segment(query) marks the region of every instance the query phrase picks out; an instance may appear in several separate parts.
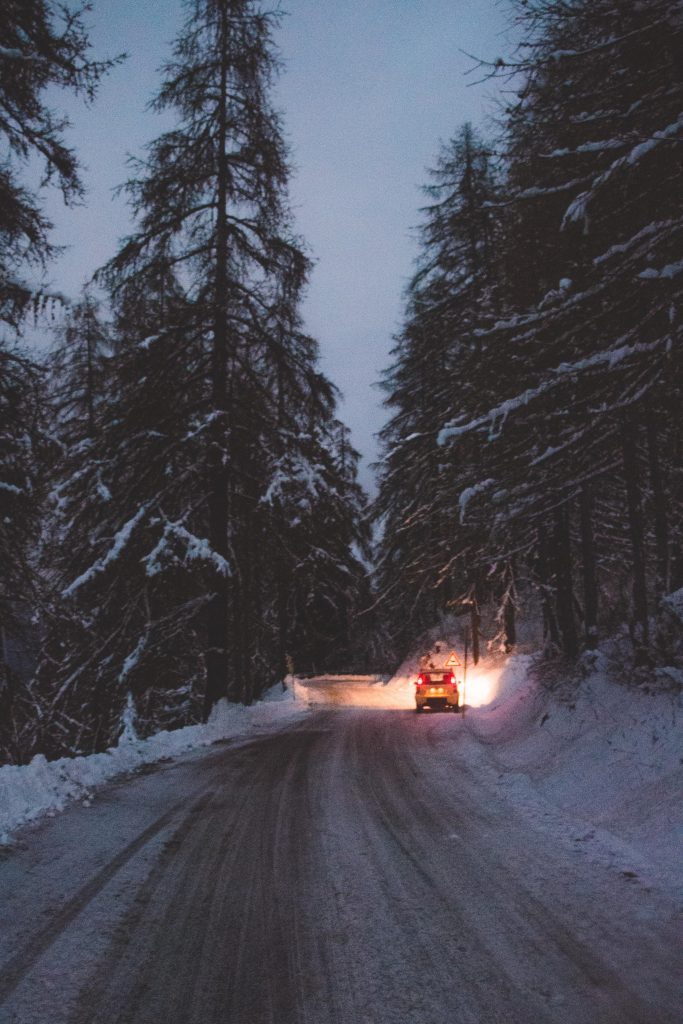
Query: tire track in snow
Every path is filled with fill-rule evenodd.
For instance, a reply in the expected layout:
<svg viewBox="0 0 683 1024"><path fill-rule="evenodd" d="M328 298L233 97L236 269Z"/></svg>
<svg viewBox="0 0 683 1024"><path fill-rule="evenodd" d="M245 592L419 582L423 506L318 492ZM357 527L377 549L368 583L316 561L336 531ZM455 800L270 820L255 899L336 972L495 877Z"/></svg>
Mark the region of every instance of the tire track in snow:
<svg viewBox="0 0 683 1024"><path fill-rule="evenodd" d="M129 912L123 918L94 978L83 991L72 1024L118 1024L125 1021L156 1022L163 1020L189 1022L238 1021L273 1024L295 1019L305 1021L309 996L306 986L310 936L299 920L305 842L300 837L311 822L305 783L311 772L311 753L324 731L301 729L242 747L237 756L229 752L214 769L222 781L183 844L171 869L154 867Z"/></svg>
<svg viewBox="0 0 683 1024"><path fill-rule="evenodd" d="M618 882L587 863L576 862L562 843L529 830L526 820L459 750L460 718L350 709L318 712L303 725L209 757L183 769L183 784L190 789L181 823L173 832L172 816L178 812L178 785L169 774L154 796L173 806L125 848L133 847L167 818L168 838L149 847L152 864L132 862L124 912L109 899L93 965L87 964L71 989L82 988L77 1008L64 1007L63 1024L283 1024L564 1024L668 1024L676 1022L671 951L651 944L656 931L638 916L658 906L629 887L631 905L598 903L598 898L619 898ZM9 1019L15 1024L51 1024L59 993L48 988L38 1011ZM62 928L98 927L98 904L85 903ZM43 938L44 967L60 957ZM91 883L85 884L63 910L67 912ZM62 942L67 951L76 931L70 930Z"/></svg>
<svg viewBox="0 0 683 1024"><path fill-rule="evenodd" d="M0 973L0 1006L4 1004L35 964L49 949L59 937L87 907L123 867L172 821L182 804L178 804L158 818L123 849L86 883L78 891L43 929L32 935L29 943L8 960ZM205 795L192 809L200 807L206 799Z"/></svg>
<svg viewBox="0 0 683 1024"><path fill-rule="evenodd" d="M402 978L399 983L415 992L417 1019L444 1023L456 1018L460 1024L509 1024L533 1019L534 1024L549 1024L553 1020L540 1000L529 1000L528 991L523 996L517 979L506 970L480 930L462 915L466 900L462 891L452 893L454 874L462 869L451 856L443 863L436 856L444 846L446 820L453 822L453 808L443 805L449 791L442 792L437 814L433 813L411 750L405 734L373 735L366 730L354 737L358 749L356 762L363 767L357 781L371 852L378 871L378 884L395 911L395 931L412 939L402 958L409 970L409 986ZM463 828L463 818L455 812L455 822ZM467 959L463 958L463 940L467 945Z"/></svg>
<svg viewBox="0 0 683 1024"><path fill-rule="evenodd" d="M101 1021L111 1024L118 1018L115 1008L118 999L111 994L122 974L126 979L128 1013L134 1013L144 997L148 986L144 977L138 976L140 964L154 970L161 953L150 939L150 919L154 922L160 933L168 941L178 928L186 928L194 924L187 919L201 879L199 854L207 838L206 834L210 819L201 819L216 798L213 788L194 804L179 828L174 831L164 845L146 878L136 892L131 906L118 924L96 971L80 995L73 1021L91 1024ZM181 980L172 973L166 976L166 989L174 991L178 1007L192 999L192 980L183 975ZM184 901L171 904L159 893L165 883L173 893L179 888L184 894Z"/></svg>
<svg viewBox="0 0 683 1024"><path fill-rule="evenodd" d="M572 1021L585 1020L590 1024L653 1024L652 1008L631 989L597 950L579 939L556 914L550 892L546 900L534 896L525 884L521 864L500 859L501 843L488 844L487 837L505 830L505 821L500 819L500 808L488 816L477 809L483 794L469 771L462 765L461 779L470 790L462 802L466 809L458 831L466 834L468 841L459 845L455 865L467 881L469 892L441 889L441 904L447 906L451 915L464 915L468 947L476 937L486 960L497 965L514 989L548 995L548 985L531 984L540 964L545 964L546 980L570 993L584 997L583 1017L579 1003L572 1011ZM429 876L429 887L438 895L438 880L448 876L448 853L444 858L444 826L458 817L457 786L429 786L436 780L439 752L433 729L428 736L434 763L424 767L424 787L418 787L413 766L425 761L424 749L415 744L416 733L412 731L394 744L398 763L403 765L401 787L382 770L379 762L369 773L371 791L377 803L379 818L408 858L421 864L420 877ZM489 943L492 936L518 952L516 963L501 964L500 950ZM658 1011L657 1024L676 1024L677 1017ZM380 744L368 744L367 756L376 759ZM406 840L406 824L412 816L417 825ZM534 1011L534 1020L544 1020L542 1003Z"/></svg>

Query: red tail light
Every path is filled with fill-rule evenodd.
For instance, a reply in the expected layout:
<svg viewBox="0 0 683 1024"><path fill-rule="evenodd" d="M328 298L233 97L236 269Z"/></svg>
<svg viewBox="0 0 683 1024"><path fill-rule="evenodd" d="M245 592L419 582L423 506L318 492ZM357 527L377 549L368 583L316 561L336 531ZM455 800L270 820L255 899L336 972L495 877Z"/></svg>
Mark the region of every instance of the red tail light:
<svg viewBox="0 0 683 1024"><path fill-rule="evenodd" d="M428 681L428 677L422 674L419 674L415 684L417 688L421 685L426 685Z"/></svg>
<svg viewBox="0 0 683 1024"><path fill-rule="evenodd" d="M443 677L443 681L444 685L450 685L454 684L454 672L446 672Z"/></svg>

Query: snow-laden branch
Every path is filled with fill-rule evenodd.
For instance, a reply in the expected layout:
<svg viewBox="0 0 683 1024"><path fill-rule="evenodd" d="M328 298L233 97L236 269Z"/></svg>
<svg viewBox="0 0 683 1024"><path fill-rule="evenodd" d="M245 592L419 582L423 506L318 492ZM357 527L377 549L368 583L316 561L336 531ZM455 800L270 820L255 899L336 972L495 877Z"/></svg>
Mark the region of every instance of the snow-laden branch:
<svg viewBox="0 0 683 1024"><path fill-rule="evenodd" d="M166 567L164 563L164 556L173 555L170 546L172 541L179 542L185 546L184 562L202 562L208 565L221 576L227 577L231 575L231 568L227 560L212 548L207 538L199 538L179 522L166 522L162 536L151 552L143 560L146 567L146 576L151 577L157 575Z"/></svg>
<svg viewBox="0 0 683 1024"><path fill-rule="evenodd" d="M683 272L683 259L675 263L667 265L659 269L653 268L648 268L644 270L639 274L639 278L648 280L659 279L672 279Z"/></svg>
<svg viewBox="0 0 683 1024"><path fill-rule="evenodd" d="M662 221L656 221L647 225L625 242L614 244L602 254L594 258L593 262L595 266L599 266L616 256L625 254L635 247L642 241L655 235L661 234L679 226L677 221L670 219Z"/></svg>
<svg viewBox="0 0 683 1024"><path fill-rule="evenodd" d="M0 490L2 490L16 495L20 495L24 493L24 489L17 487L16 485L1 481L0 482Z"/></svg>
<svg viewBox="0 0 683 1024"><path fill-rule="evenodd" d="M318 499L323 482L323 467L310 461L302 456L287 454L283 459L278 460L268 487L259 504L271 505L276 501L283 501L293 496L292 486L295 482L303 487L306 494L314 501ZM300 503L300 507L306 507Z"/></svg>
<svg viewBox="0 0 683 1024"><path fill-rule="evenodd" d="M125 658L119 677L119 682L123 683L131 672L136 668L141 656L147 645L148 636L145 632L141 637L133 650Z"/></svg>
<svg viewBox="0 0 683 1024"><path fill-rule="evenodd" d="M533 400L542 396L561 384L570 376L602 366L612 368L632 356L649 354L667 344L667 339L660 338L653 342L628 345L622 344L589 357L573 362L562 363L552 371L553 375L534 388L530 388L518 395L501 403L483 415L463 424L458 424L452 421L448 423L439 431L437 443L442 446L453 440L488 425L492 433L496 423L500 422L497 434L501 432L509 414L527 405Z"/></svg>
<svg viewBox="0 0 683 1024"><path fill-rule="evenodd" d="M147 512L148 507L146 504L141 506L137 512L116 534L112 546L106 554L99 559L67 587L63 591L63 597L70 597L85 584L104 571L110 565L118 559L126 547L136 527L142 520Z"/></svg>
<svg viewBox="0 0 683 1024"><path fill-rule="evenodd" d="M459 520L462 525L465 521L465 517L468 505L472 499L495 484L495 479L489 478L463 490L459 497Z"/></svg>
<svg viewBox="0 0 683 1024"><path fill-rule="evenodd" d="M654 149L663 144L673 140L683 132L683 112L676 121L659 131L655 132L651 138L633 147L628 153L614 161L608 168L595 179L590 189L579 194L568 207L563 219L562 227L574 222L586 221L588 208L600 189L625 167L635 165Z"/></svg>

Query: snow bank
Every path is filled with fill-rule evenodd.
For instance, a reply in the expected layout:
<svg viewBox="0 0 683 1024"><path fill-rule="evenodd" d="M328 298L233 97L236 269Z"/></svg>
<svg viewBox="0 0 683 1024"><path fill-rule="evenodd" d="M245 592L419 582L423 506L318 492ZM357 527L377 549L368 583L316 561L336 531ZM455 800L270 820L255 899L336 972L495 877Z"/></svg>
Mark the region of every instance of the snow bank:
<svg viewBox="0 0 683 1024"><path fill-rule="evenodd" d="M318 705L325 706L379 708L387 710L405 708L410 704L394 685L389 685L387 680L378 675L333 675L328 674L308 678L292 677L291 683L296 699L310 706Z"/></svg>
<svg viewBox="0 0 683 1024"><path fill-rule="evenodd" d="M145 740L139 740L128 722L117 746L103 753L48 762L44 755L36 755L27 766L5 766L0 768L0 845L10 842L10 832L46 814L53 815L74 800L80 799L87 805L91 799L93 789L116 776L157 761L172 758L212 744L220 740L245 736L253 730L265 730L281 726L306 714L306 705L296 701L292 688L284 690L278 685L266 693L263 700L249 707L221 701L215 707L208 723L170 731L163 731Z"/></svg>
<svg viewBox="0 0 683 1024"><path fill-rule="evenodd" d="M680 855L683 730L683 704L680 695L625 683L604 653L586 654L582 667L585 678L565 679L553 693L541 687L533 671L533 658L521 656L508 658L500 675L495 696L490 703L466 712L468 757L482 774L501 790L539 826L576 845L577 850L628 875L651 879L674 879L680 871Z"/></svg>

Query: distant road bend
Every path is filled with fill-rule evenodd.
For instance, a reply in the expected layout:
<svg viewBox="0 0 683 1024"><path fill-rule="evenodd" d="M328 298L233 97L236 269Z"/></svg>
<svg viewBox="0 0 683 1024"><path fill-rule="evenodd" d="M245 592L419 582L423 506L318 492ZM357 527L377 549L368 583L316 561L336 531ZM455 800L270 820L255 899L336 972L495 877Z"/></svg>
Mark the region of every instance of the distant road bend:
<svg viewBox="0 0 683 1024"><path fill-rule="evenodd" d="M679 1024L679 963L672 911L665 898L580 857L567 845L543 840L468 759L467 723L458 715L415 715L413 710L320 706L298 725L239 744L229 744L103 788L92 807L75 806L28 833L24 843L0 858L0 1024L538 1024Z"/></svg>

